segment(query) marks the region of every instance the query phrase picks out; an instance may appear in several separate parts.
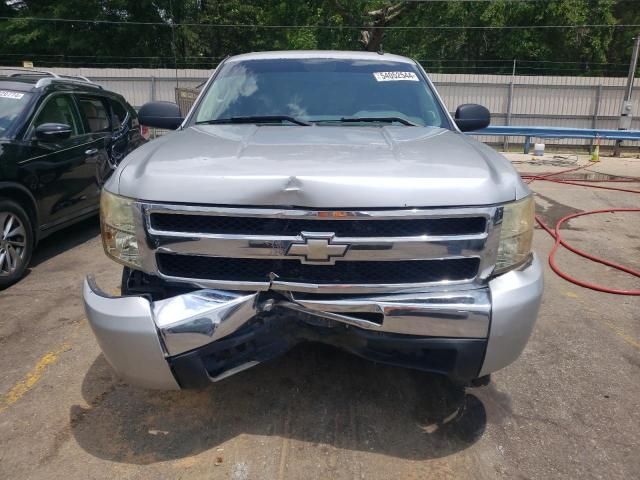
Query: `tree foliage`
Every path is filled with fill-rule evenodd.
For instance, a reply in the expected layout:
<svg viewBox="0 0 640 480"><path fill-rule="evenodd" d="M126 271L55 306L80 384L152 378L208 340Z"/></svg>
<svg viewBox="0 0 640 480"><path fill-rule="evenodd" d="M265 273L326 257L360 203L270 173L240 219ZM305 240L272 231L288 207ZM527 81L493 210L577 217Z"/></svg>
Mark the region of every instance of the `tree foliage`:
<svg viewBox="0 0 640 480"><path fill-rule="evenodd" d="M42 66L133 66L210 68L227 55L251 51L287 49L312 49L381 50L410 56L419 60L431 71L481 73L510 73L515 58L518 73L625 75L633 38L638 32L628 28L613 28L617 24L640 24L640 3L632 0L574 0L466 2L406 2L399 0L106 0L4 0L0 7L0 33L0 63L16 64L29 59ZM529 27L548 25L594 25L612 26L549 29ZM85 22L52 22L44 19L77 19ZM526 28L468 28L505 26Z"/></svg>

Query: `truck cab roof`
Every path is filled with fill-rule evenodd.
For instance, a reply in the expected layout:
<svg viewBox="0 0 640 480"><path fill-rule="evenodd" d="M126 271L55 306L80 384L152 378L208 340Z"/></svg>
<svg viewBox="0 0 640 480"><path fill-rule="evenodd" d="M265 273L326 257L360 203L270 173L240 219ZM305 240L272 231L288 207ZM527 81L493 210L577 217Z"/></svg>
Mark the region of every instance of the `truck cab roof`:
<svg viewBox="0 0 640 480"><path fill-rule="evenodd" d="M232 62L254 60L298 59L331 59L354 60L375 61L379 62L384 61L414 64L415 61L407 57L392 54L362 51L346 51L324 50L299 50L297 51L278 51L256 52L236 55L228 58L226 62Z"/></svg>

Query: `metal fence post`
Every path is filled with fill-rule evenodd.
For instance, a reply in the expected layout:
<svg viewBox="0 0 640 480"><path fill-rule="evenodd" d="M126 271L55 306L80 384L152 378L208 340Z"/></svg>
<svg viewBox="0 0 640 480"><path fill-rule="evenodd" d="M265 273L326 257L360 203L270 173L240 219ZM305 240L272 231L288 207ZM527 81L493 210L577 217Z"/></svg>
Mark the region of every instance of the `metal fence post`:
<svg viewBox="0 0 640 480"><path fill-rule="evenodd" d="M600 109L600 105L602 94L602 84L598 84L596 88L595 95L594 108L591 125L592 129L597 129L597 123ZM590 152L592 153L594 145L594 140L592 139L590 143Z"/></svg>
<svg viewBox="0 0 640 480"><path fill-rule="evenodd" d="M151 76L150 78L151 82L150 87L150 99L151 101L155 101L156 99L156 78L155 76Z"/></svg>
<svg viewBox="0 0 640 480"><path fill-rule="evenodd" d="M507 104L507 110L506 125L509 126L511 125L512 105L514 89L514 83L513 78L509 84ZM508 137L505 135L503 143L503 150L507 152L508 146Z"/></svg>
<svg viewBox="0 0 640 480"><path fill-rule="evenodd" d="M623 102L621 108L618 129L623 130L627 130L631 128L632 116L632 108L631 99L633 92L635 73L637 67L638 59L640 52L640 34L637 34L634 38L634 45L628 75ZM615 144L613 156L616 157L620 157L621 151L621 142L619 139Z"/></svg>
<svg viewBox="0 0 640 480"><path fill-rule="evenodd" d="M150 101L155 101L156 99L156 77L152 75L150 78ZM153 127L152 132L152 137L154 140L157 136L157 129Z"/></svg>

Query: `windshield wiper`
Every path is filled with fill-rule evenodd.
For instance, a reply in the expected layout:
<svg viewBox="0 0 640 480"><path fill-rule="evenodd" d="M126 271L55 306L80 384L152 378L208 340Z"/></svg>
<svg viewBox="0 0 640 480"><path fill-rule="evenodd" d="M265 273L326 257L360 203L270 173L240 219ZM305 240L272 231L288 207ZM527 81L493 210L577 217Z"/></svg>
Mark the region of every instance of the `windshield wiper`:
<svg viewBox="0 0 640 480"><path fill-rule="evenodd" d="M418 126L418 125L410 121L400 117L343 117L338 121L345 123L371 122L395 123L396 122L409 126Z"/></svg>
<svg viewBox="0 0 640 480"><path fill-rule="evenodd" d="M285 121L302 126L308 126L312 125L309 123L291 116L283 115L266 115L262 116L247 116L224 118L201 121L196 122L196 124L233 124L256 123L281 122Z"/></svg>

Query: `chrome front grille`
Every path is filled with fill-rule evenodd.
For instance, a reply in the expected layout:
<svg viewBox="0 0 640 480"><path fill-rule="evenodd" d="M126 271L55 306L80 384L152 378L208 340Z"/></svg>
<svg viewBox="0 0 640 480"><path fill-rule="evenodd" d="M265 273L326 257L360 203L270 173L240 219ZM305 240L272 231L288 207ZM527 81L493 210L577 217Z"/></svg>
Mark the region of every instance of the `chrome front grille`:
<svg viewBox="0 0 640 480"><path fill-rule="evenodd" d="M297 260L289 260L275 259L271 260L192 256L160 253L156 255L160 273L174 277L186 277L209 280L267 282L273 273L279 281L300 283L304 282L316 284L353 284L374 285L388 283L427 283L445 280L452 281L462 281L474 278L478 272L479 258L462 258L439 260L419 260L392 262L364 261L346 262L338 262L332 265L303 264Z"/></svg>
<svg viewBox="0 0 640 480"><path fill-rule="evenodd" d="M150 222L152 229L160 231L244 235L272 235L281 236L288 235L297 236L301 232L318 230L319 225L316 220L288 218L238 217L201 215L186 215L171 213L155 213L150 216ZM321 224L322 232L332 232L338 237L395 237L459 235L471 235L486 232L486 218L482 216L475 217L441 218L420 218L367 221L355 220L347 218L339 220L324 217Z"/></svg>
<svg viewBox="0 0 640 480"><path fill-rule="evenodd" d="M482 284L492 272L496 255L502 207L357 211L316 211L254 208L250 209L142 204L140 214L141 232L139 240L143 255L143 270L169 280L190 283L201 286L242 290L283 290L322 293L356 293L413 291L437 289L476 287Z"/></svg>

